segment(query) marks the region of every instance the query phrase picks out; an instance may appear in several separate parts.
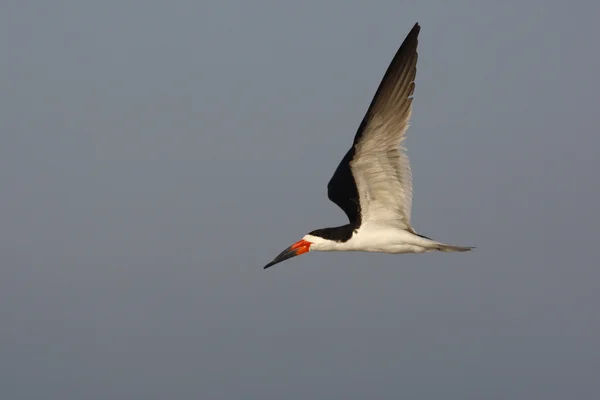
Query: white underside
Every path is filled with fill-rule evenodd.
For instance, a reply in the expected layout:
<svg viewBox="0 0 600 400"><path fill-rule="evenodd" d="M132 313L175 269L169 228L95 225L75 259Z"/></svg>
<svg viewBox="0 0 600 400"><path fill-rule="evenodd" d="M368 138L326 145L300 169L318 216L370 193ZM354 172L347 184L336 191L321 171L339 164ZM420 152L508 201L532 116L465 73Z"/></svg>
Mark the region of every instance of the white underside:
<svg viewBox="0 0 600 400"><path fill-rule="evenodd" d="M337 242L310 235L306 235L303 239L312 243L310 247L310 251L354 251L379 252L395 254L412 253L420 253L437 250L441 243L420 237L405 230L390 226L376 226L365 224L358 229L348 241L344 242Z"/></svg>

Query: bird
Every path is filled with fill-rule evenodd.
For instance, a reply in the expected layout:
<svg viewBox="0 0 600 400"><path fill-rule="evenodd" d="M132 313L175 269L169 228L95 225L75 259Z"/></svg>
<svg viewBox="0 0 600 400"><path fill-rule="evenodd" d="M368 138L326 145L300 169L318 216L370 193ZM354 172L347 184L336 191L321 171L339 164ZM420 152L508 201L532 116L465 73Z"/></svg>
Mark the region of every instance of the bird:
<svg viewBox="0 0 600 400"><path fill-rule="evenodd" d="M421 28L418 21L410 31L393 58L359 126L352 145L337 167L327 186L329 199L345 212L350 222L342 226L323 228L312 231L277 255L264 269L296 256L313 251L358 251L397 254L435 252L466 252L474 248L441 243L416 232L411 225L411 210L413 193L411 169L404 142L412 111L412 104L416 75L418 36Z"/></svg>

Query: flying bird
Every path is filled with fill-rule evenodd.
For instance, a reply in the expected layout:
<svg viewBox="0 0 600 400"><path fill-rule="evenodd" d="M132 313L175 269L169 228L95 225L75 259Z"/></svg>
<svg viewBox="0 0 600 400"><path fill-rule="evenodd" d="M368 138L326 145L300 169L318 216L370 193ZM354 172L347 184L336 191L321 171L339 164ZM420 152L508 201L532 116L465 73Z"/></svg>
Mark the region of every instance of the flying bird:
<svg viewBox="0 0 600 400"><path fill-rule="evenodd" d="M290 258L312 251L360 251L398 254L407 253L421 253L434 251L451 252L465 252L474 248L444 244L417 233L411 226L412 182L410 165L403 143L412 111L412 97L415 85L418 37L421 25L416 23L393 58L356 133L352 146L341 161L327 186L329 199L343 210L350 222L342 226L319 229L311 232L282 252L263 268L265 269Z"/></svg>

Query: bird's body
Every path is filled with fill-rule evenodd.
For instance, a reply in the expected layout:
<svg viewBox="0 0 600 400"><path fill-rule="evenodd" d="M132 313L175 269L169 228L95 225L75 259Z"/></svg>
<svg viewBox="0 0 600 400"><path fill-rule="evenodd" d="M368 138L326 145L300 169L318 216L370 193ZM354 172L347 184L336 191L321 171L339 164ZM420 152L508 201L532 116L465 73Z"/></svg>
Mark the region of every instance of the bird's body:
<svg viewBox="0 0 600 400"><path fill-rule="evenodd" d="M419 25L415 24L393 59L355 136L353 144L341 161L328 185L328 197L348 215L349 223L340 227L319 229L311 232L277 256L266 268L287 259L309 251L355 251L378 252L397 254L435 251L456 252L468 251L473 248L448 245L430 239L415 232L411 225L412 183L410 164L403 143L411 115L417 59L417 39L420 29Z"/></svg>
<svg viewBox="0 0 600 400"><path fill-rule="evenodd" d="M414 253L421 253L427 251L437 250L439 246L436 242L429 239L392 226L374 226L366 224L357 229L347 241L337 241L309 234L302 239L311 243L310 250L325 251L355 251L380 252L393 254Z"/></svg>

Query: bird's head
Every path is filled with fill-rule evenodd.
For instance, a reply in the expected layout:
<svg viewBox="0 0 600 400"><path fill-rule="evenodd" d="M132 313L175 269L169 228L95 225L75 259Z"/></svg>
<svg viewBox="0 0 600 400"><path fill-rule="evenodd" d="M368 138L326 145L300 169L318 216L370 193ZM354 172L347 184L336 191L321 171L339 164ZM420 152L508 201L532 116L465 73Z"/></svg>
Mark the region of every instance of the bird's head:
<svg viewBox="0 0 600 400"><path fill-rule="evenodd" d="M337 228L325 228L313 231L306 235L299 241L291 245L282 252L272 261L264 267L266 269L276 264L296 256L312 251L333 251L340 250L340 243L335 239L344 238L349 234L344 231L348 231L351 236L352 229L349 230L344 227L339 227Z"/></svg>

